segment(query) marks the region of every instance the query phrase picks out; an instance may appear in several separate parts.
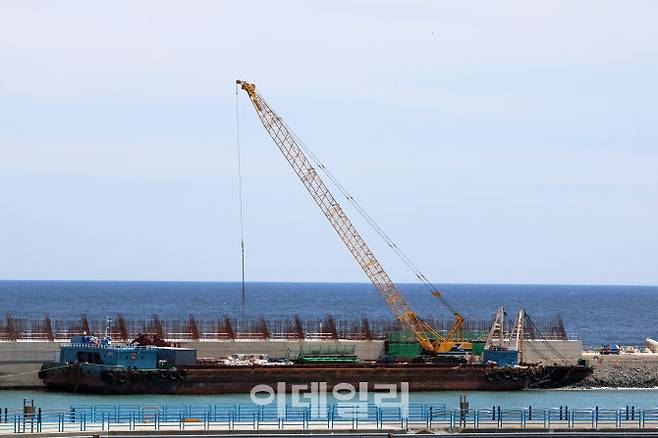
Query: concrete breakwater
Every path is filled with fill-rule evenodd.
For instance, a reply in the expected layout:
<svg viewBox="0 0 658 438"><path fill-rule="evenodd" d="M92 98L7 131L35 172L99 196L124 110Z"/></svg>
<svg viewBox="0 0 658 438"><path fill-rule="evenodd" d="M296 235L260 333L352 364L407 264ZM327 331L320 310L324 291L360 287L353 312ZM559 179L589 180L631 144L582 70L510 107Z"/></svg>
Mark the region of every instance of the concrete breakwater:
<svg viewBox="0 0 658 438"><path fill-rule="evenodd" d="M572 386L574 388L581 388L585 389L594 388L654 388L658 387L658 354L642 354L638 355L602 356L596 356L586 359L594 368L593 374L579 383Z"/></svg>

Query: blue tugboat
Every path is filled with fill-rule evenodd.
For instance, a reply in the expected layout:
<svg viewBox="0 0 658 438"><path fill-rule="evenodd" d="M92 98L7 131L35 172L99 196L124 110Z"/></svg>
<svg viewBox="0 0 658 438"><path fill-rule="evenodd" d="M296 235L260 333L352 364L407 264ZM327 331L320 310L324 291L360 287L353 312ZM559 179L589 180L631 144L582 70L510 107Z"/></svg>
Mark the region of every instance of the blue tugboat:
<svg viewBox="0 0 658 438"><path fill-rule="evenodd" d="M103 338L87 335L73 336L69 344L61 346L58 361L43 363L39 375L49 389L69 391L112 393L122 393L127 391L133 393L150 392L148 387L158 383L165 384L169 389L186 380L187 372L181 367L197 365L196 350L192 349L165 346L143 345L134 342L128 345L114 345L106 330L106 334Z"/></svg>

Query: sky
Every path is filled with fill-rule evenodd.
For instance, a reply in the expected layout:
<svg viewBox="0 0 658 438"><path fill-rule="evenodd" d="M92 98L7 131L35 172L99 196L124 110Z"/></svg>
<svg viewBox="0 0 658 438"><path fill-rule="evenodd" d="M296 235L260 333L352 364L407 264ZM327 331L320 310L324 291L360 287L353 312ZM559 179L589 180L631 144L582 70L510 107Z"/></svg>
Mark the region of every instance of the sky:
<svg viewBox="0 0 658 438"><path fill-rule="evenodd" d="M115 2L3 0L0 4L0 279L170 280L227 281L240 279L240 235L237 164L235 79L248 79L424 273L435 283L503 283L658 284L658 3L654 1L471 1L165 1ZM237 98L243 176L247 281L368 281L263 129L245 94ZM414 281L413 274L339 197L395 282Z"/></svg>

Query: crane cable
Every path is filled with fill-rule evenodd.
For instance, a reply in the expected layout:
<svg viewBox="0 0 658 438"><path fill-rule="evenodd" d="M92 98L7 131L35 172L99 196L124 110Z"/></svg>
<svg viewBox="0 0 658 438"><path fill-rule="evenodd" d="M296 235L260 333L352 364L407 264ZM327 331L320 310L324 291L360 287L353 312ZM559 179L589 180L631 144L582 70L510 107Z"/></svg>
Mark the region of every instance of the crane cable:
<svg viewBox="0 0 658 438"><path fill-rule="evenodd" d="M526 312L525 314L525 318L534 332L536 336L533 340L537 340L537 336L540 341L544 344L549 351L551 353L560 360L566 365L570 364L569 363L568 359L554 347L550 343L538 329L534 323L534 322ZM540 352L539 348L535 346L531 343L523 343L528 347L547 363L551 362L550 361L549 357L544 354ZM511 319L505 311L505 316L508 321L512 323L512 326L516 325L516 322Z"/></svg>
<svg viewBox="0 0 658 438"><path fill-rule="evenodd" d="M537 347L530 343L526 343L524 339L524 346L528 347L538 356L547 363L550 363L549 357L543 354ZM504 314L506 321L510 323L511 329L509 338L511 343L512 333L515 331L516 321L512 320L506 311ZM503 328L503 332L505 332L504 327ZM525 332L524 337L525 339ZM527 313L526 316L527 318Z"/></svg>
<svg viewBox="0 0 658 438"><path fill-rule="evenodd" d="M246 295L245 272L245 254L244 231L244 210L243 193L241 157L240 138L239 107L238 85L236 82L235 95L236 131L237 168L238 180L239 219L240 223L241 266L241 313L244 318L245 313Z"/></svg>
<svg viewBox="0 0 658 438"><path fill-rule="evenodd" d="M329 179L347 200L386 243L403 262L414 274L425 287L431 292L440 290L433 285L413 262L397 245L392 239L374 220L361 205L320 160L310 148L301 140L290 126L281 118L277 114L262 96L258 95L259 99L263 100L279 120L292 135L295 140L306 153L310 156L311 160ZM457 312L454 309L441 293L437 297L453 314Z"/></svg>
<svg viewBox="0 0 658 438"><path fill-rule="evenodd" d="M555 348L544 336L537 328L534 323L532 319L526 314L526 318L529 322L533 330L538 334L540 339L548 349L566 365L570 364L569 363L568 359Z"/></svg>

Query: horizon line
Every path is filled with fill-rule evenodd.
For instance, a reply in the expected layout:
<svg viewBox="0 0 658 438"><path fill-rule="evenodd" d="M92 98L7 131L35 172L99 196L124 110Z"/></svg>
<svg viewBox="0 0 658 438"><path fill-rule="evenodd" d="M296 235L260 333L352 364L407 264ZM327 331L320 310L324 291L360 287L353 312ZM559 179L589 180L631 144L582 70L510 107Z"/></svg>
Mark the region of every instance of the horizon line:
<svg viewBox="0 0 658 438"><path fill-rule="evenodd" d="M7 278L5 279L0 279L0 282L60 282L113 283L236 283L240 284L241 280L137 280L115 279L31 279ZM506 283L494 282L490 283L482 282L434 282L438 285L446 285L497 286L589 286L593 287L597 286L602 287L658 287L658 284L590 283L544 283L540 282L534 283ZM302 281L262 280L254 280L252 281L246 281L245 284L352 284L367 285L375 287L370 281L310 281L306 280ZM421 285L424 283L416 282L394 282L394 284L403 285Z"/></svg>

